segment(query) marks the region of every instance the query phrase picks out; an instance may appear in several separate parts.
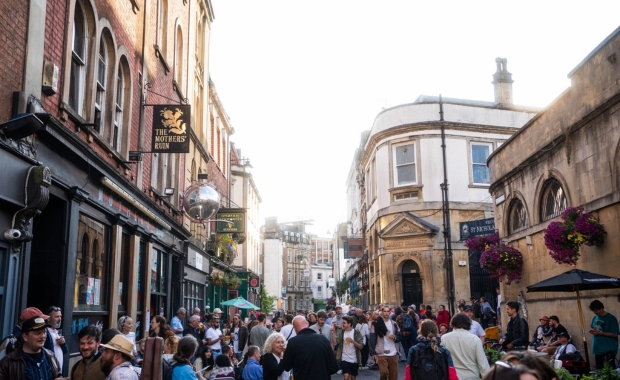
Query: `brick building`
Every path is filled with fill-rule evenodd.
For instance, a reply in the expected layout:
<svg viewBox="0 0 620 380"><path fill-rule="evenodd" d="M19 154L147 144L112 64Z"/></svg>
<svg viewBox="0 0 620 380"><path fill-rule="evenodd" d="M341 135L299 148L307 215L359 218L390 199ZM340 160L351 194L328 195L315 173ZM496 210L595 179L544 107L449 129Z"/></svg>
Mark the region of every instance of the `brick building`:
<svg viewBox="0 0 620 380"><path fill-rule="evenodd" d="M0 227L9 234L0 235L0 331L7 336L23 307L35 306L43 310L52 305L63 308L63 335L67 337L70 353L77 353L77 331L86 324L97 324L104 328L115 327L119 316L129 315L136 321L138 338L144 336L150 316L161 314L169 317L181 305L205 307L209 301L206 287L212 265L234 273L232 267L207 255L205 242L213 225L195 226L183 215L181 194L202 173L209 173L209 179L225 199L228 195L230 166L229 136L234 132L208 74L208 44L213 14L211 1L137 1L72 0L65 2L35 1L0 4L2 45L0 89L0 175ZM191 105L191 115L182 131L190 141L190 153L150 153L154 120L153 104ZM130 151L143 152L139 161ZM70 357L65 355L65 369Z"/></svg>

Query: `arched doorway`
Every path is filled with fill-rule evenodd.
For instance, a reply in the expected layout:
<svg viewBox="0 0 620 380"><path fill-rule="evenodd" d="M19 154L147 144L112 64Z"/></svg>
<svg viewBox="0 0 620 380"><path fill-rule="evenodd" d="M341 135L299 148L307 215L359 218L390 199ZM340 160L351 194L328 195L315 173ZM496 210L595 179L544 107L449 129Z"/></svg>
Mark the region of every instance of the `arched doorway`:
<svg viewBox="0 0 620 380"><path fill-rule="evenodd" d="M419 304L423 302L422 281L420 275L419 265L414 260L407 260L402 267L402 283L403 305Z"/></svg>

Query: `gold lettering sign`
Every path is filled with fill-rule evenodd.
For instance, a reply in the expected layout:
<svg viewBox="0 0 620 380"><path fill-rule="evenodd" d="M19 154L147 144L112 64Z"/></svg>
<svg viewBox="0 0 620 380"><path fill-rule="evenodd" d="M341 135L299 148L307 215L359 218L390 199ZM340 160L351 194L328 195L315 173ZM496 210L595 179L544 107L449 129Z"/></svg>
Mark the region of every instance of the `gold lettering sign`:
<svg viewBox="0 0 620 380"><path fill-rule="evenodd" d="M431 244L431 239L425 238L422 238L418 239L409 240L393 241L387 241L386 244L386 248L394 248L417 247L430 246Z"/></svg>

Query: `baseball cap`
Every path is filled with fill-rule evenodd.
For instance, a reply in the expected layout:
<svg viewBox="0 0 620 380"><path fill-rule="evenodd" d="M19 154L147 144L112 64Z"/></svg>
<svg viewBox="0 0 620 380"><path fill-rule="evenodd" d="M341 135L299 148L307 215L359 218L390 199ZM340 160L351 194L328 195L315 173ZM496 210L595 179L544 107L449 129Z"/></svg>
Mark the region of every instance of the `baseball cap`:
<svg viewBox="0 0 620 380"><path fill-rule="evenodd" d="M213 312L215 314L221 314L222 312L223 311L219 308L215 308Z"/></svg>
<svg viewBox="0 0 620 380"><path fill-rule="evenodd" d="M464 311L473 311L473 309L471 305L468 305L464 306Z"/></svg>
<svg viewBox="0 0 620 380"><path fill-rule="evenodd" d="M21 330L22 333L25 333L45 328L45 319L41 316L35 316L30 318L29 318L23 322Z"/></svg>
<svg viewBox="0 0 620 380"><path fill-rule="evenodd" d="M565 337L569 339L570 339L570 338L569 334L565 332L560 332L562 333L557 334L558 339L560 337Z"/></svg>
<svg viewBox="0 0 620 380"><path fill-rule="evenodd" d="M538 320L542 320L549 321L549 317L545 316L543 316Z"/></svg>
<svg viewBox="0 0 620 380"><path fill-rule="evenodd" d="M49 316L42 313L38 308L34 307L29 307L25 309L24 309L21 314L19 318L22 322L33 317L38 316L42 317L45 321L46 320L50 318Z"/></svg>

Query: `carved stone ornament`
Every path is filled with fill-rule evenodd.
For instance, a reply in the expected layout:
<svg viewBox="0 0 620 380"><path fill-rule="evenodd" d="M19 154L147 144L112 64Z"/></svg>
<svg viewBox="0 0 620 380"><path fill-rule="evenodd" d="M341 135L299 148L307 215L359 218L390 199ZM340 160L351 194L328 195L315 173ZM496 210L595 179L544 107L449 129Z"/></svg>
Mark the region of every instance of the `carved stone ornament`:
<svg viewBox="0 0 620 380"><path fill-rule="evenodd" d="M392 259L394 263L398 261L399 259L404 258L414 257L418 258L422 258L422 252L418 251L409 251L405 252L401 252L393 253L392 255Z"/></svg>

